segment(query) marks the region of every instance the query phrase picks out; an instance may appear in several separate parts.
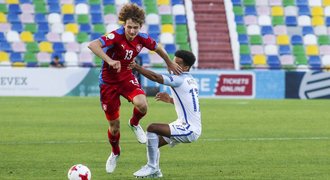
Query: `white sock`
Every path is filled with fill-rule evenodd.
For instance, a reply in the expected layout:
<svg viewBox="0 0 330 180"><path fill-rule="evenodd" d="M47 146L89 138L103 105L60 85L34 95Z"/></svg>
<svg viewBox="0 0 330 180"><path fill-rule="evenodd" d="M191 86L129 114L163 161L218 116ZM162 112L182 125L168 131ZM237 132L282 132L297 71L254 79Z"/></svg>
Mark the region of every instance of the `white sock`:
<svg viewBox="0 0 330 180"><path fill-rule="evenodd" d="M158 153L158 146L159 140L157 134L149 132L147 132L147 151L148 165L155 168L157 167Z"/></svg>
<svg viewBox="0 0 330 180"><path fill-rule="evenodd" d="M160 158L160 151L158 147L157 153L156 166L157 169L159 169L159 164L160 160L159 162Z"/></svg>

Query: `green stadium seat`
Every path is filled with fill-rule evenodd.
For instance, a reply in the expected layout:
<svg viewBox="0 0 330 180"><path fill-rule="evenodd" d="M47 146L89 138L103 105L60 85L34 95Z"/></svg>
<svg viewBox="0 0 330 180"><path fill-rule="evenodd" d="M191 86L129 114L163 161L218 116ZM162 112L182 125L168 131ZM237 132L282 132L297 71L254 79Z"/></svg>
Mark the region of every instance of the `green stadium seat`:
<svg viewBox="0 0 330 180"><path fill-rule="evenodd" d="M284 17L282 16L273 16L272 21L272 25L275 26L280 25L284 25L285 24L284 21Z"/></svg>
<svg viewBox="0 0 330 180"><path fill-rule="evenodd" d="M318 37L318 44L321 45L330 45L330 37L327 35L322 35Z"/></svg>
<svg viewBox="0 0 330 180"><path fill-rule="evenodd" d="M87 33L83 32L80 32L77 34L76 41L80 43L87 42L89 41L89 35Z"/></svg>
<svg viewBox="0 0 330 180"><path fill-rule="evenodd" d="M173 16L171 15L161 15L161 24L173 24Z"/></svg>
<svg viewBox="0 0 330 180"><path fill-rule="evenodd" d="M34 7L35 13L40 13L44 14L48 13L47 7L45 3L43 2L44 3L40 3L34 4Z"/></svg>
<svg viewBox="0 0 330 180"><path fill-rule="evenodd" d="M23 59L26 64L27 67L36 67L38 64L37 59L35 53L31 52L27 52L24 54L24 58Z"/></svg>
<svg viewBox="0 0 330 180"><path fill-rule="evenodd" d="M247 45L240 45L240 54L250 54L250 47Z"/></svg>
<svg viewBox="0 0 330 180"><path fill-rule="evenodd" d="M263 42L262 37L258 35L251 35L249 39L250 39L250 44L253 45L261 45Z"/></svg>
<svg viewBox="0 0 330 180"><path fill-rule="evenodd" d="M245 25L237 25L236 29L239 35L240 34L247 34L247 30Z"/></svg>
<svg viewBox="0 0 330 180"><path fill-rule="evenodd" d="M90 23L89 15L84 14L81 14L77 15L77 23L80 24L86 24Z"/></svg>
<svg viewBox="0 0 330 180"><path fill-rule="evenodd" d="M296 4L295 5L295 0L283 0L282 4L283 2L283 6L286 6L284 7L289 6L295 6Z"/></svg>
<svg viewBox="0 0 330 180"><path fill-rule="evenodd" d="M38 52L40 51L39 46L37 42L28 42L30 43L26 43L26 48L28 52L35 52L33 53Z"/></svg>
<svg viewBox="0 0 330 180"><path fill-rule="evenodd" d="M250 5L255 5L256 4L255 0L244 0L243 3L245 6Z"/></svg>
<svg viewBox="0 0 330 180"><path fill-rule="evenodd" d="M8 13L8 9L6 4L0 4L0 12L7 13Z"/></svg>
<svg viewBox="0 0 330 180"><path fill-rule="evenodd" d="M104 25L102 24L94 24L93 29L93 31L98 33L105 34L106 33L106 29Z"/></svg>
<svg viewBox="0 0 330 180"><path fill-rule="evenodd" d="M103 7L103 11L104 15L111 14L116 14L116 9L115 5L106 5Z"/></svg>
<svg viewBox="0 0 330 180"><path fill-rule="evenodd" d="M305 55L305 51L304 46L300 45L296 45L294 46L293 47L293 54L296 56L302 56L303 55L304 56Z"/></svg>

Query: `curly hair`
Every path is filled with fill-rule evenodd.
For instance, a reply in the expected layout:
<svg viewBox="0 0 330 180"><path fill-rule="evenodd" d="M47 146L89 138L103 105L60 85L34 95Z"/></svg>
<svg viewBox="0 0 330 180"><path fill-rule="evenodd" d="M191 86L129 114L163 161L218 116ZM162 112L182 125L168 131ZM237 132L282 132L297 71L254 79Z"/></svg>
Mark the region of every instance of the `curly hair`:
<svg viewBox="0 0 330 180"><path fill-rule="evenodd" d="M144 25L145 19L145 11L140 7L136 4L135 4L130 3L126 4L122 7L118 16L118 18L119 20L124 22L125 23L127 19L132 19L132 21L137 23L141 25L141 27L143 23Z"/></svg>

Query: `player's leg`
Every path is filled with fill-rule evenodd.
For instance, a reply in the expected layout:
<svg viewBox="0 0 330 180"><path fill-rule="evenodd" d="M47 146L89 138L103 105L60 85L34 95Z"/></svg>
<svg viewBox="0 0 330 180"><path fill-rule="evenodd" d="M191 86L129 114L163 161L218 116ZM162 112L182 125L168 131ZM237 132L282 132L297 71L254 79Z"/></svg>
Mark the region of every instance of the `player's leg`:
<svg viewBox="0 0 330 180"><path fill-rule="evenodd" d="M141 143L146 143L146 137L145 133L139 123L142 118L146 115L147 109L147 100L144 91L142 90L140 85L134 76L128 81L126 81L121 84L124 88L122 88L121 93L125 98L132 102L134 106L132 118L129 119L129 126L135 134L137 138L137 140Z"/></svg>
<svg viewBox="0 0 330 180"><path fill-rule="evenodd" d="M148 161L146 165L139 170L134 173L134 176L139 177L162 177L162 174L160 169L159 168L159 164L160 154L159 147L166 145L167 143L162 136L166 136L170 137L170 129L168 124L152 123L154 124L149 125L147 129L147 157Z"/></svg>
<svg viewBox="0 0 330 180"><path fill-rule="evenodd" d="M120 139L120 131L119 114L120 100L119 95L116 91L116 88L113 86L105 85L101 85L100 88L100 98L103 111L104 110L106 118L109 122L109 126L107 131L109 143L111 144L112 148L111 154L107 160L106 165L106 172L111 173L115 170L117 161L119 157L120 153L119 141Z"/></svg>

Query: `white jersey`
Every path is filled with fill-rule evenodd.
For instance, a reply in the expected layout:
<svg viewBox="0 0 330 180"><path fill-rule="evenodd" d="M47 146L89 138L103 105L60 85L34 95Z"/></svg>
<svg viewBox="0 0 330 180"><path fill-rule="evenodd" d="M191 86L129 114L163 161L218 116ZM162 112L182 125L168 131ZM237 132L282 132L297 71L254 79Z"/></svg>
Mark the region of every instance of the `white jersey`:
<svg viewBox="0 0 330 180"><path fill-rule="evenodd" d="M187 73L183 73L180 75L162 75L164 80L164 85L171 86L171 91L175 107L178 117L177 121L181 124L187 129L193 132L198 135L200 135L202 130L201 123L201 116L199 103L198 92L199 94L198 86L196 81L191 74Z"/></svg>

